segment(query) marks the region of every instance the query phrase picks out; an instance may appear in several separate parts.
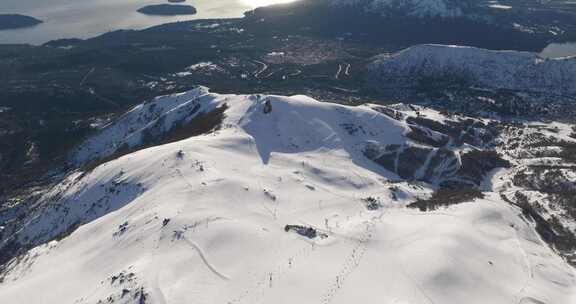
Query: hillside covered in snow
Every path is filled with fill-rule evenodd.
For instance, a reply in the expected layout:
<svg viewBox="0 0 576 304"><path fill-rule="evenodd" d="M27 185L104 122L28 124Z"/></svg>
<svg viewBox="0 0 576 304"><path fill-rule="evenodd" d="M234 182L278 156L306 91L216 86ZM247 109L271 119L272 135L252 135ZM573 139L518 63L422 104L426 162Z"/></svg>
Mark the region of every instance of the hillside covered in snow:
<svg viewBox="0 0 576 304"><path fill-rule="evenodd" d="M453 86L476 87L490 89L498 89L528 93L546 94L558 96L576 96L576 58L566 58L550 59L542 58L535 53L512 51L496 51L471 47L436 45L418 45L392 55L383 55L376 58L370 65L371 80L378 86L383 87L413 88L418 87L448 87Z"/></svg>
<svg viewBox="0 0 576 304"><path fill-rule="evenodd" d="M161 97L137 106L86 141L70 157L70 163L81 167L24 209L0 213L4 223L0 236L0 253L10 258L2 264L0 303L171 303L354 303L419 303L566 304L576 302L576 278L567 255L560 255L555 228L548 227L526 201L519 199L520 186L511 184L513 153L492 149L508 138L517 138L512 129L493 121L454 115L411 105L378 106L369 104L353 107L319 102L306 96L220 95L201 87L185 93Z"/></svg>

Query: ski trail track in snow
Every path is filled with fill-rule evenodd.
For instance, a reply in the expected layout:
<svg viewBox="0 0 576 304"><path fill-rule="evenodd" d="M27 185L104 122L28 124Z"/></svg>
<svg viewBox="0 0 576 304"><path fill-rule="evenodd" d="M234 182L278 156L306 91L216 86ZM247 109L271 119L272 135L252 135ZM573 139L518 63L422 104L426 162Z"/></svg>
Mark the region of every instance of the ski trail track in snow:
<svg viewBox="0 0 576 304"><path fill-rule="evenodd" d="M246 288L236 297L225 304L232 304L247 303L245 304L259 303L258 299L262 298L267 289L272 287L273 281L276 280L289 272L299 264L298 262L307 257L316 249L316 245L313 243L307 243L292 255L282 258L275 266L272 270L259 274L257 280L247 288Z"/></svg>
<svg viewBox="0 0 576 304"><path fill-rule="evenodd" d="M343 265L333 281L323 295L321 299L321 304L326 304L330 303L339 290L343 287L347 277L354 272L354 271L360 264L366 252L376 224L372 222L366 223L366 229L358 240L354 242L356 244L345 259Z"/></svg>
<svg viewBox="0 0 576 304"><path fill-rule="evenodd" d="M182 241L183 240L192 248L196 251L202 260L203 262L210 271L223 280L227 281L231 279L226 275L221 272L213 265L208 260L202 249L195 243L185 237L182 237Z"/></svg>

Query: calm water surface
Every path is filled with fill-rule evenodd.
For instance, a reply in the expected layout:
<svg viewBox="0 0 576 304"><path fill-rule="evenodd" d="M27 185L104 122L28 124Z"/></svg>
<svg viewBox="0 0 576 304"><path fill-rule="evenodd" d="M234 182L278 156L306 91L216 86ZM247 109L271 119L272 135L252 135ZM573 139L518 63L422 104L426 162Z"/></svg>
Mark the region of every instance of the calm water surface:
<svg viewBox="0 0 576 304"><path fill-rule="evenodd" d="M22 29L0 31L0 44L13 43L23 43L40 44L51 40L63 38L89 38L115 29L140 29L164 23L196 19L217 18L230 18L241 17L245 11L261 6L295 1L293 0L188 0L187 4L195 6L199 13L191 16L149 16L138 13L137 9L145 5L167 3L165 0L0 0L0 13L16 13L33 16L44 21L44 23L34 27Z"/></svg>

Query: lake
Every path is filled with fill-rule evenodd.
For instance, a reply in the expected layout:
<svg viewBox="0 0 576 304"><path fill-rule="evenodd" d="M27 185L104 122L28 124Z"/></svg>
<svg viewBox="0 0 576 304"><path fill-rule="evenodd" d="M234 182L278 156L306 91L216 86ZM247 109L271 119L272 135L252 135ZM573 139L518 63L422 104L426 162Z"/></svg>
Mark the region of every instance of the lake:
<svg viewBox="0 0 576 304"><path fill-rule="evenodd" d="M165 23L188 20L214 18L231 18L242 17L244 12L260 6L290 2L295 0L196 0L187 2L197 8L198 14L189 16L149 16L138 13L136 10L146 5L166 3L166 0L16 0L0 0L0 13L15 13L27 15L43 20L44 23L34 27L21 29L0 31L0 44L21 43L40 44L51 40L63 38L87 38L118 29L140 29Z"/></svg>

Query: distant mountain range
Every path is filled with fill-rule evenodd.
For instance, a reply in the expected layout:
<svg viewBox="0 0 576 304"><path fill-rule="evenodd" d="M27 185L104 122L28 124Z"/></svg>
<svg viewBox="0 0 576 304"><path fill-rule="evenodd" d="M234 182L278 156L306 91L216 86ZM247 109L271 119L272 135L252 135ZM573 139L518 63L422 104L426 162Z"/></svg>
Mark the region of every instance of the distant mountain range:
<svg viewBox="0 0 576 304"><path fill-rule="evenodd" d="M332 0L332 3L337 6L351 6L363 8L368 11L380 13L385 16L389 16L434 17L451 18L464 16L469 13L478 1L470 0L382 0Z"/></svg>
<svg viewBox="0 0 576 304"><path fill-rule="evenodd" d="M534 53L511 51L496 51L470 47L438 45L418 45L392 55L383 55L376 58L369 67L372 76L381 86L392 87L411 87L456 84L464 86L472 86L490 89L502 89L514 91L531 92L553 95L576 96L576 58L545 59Z"/></svg>

